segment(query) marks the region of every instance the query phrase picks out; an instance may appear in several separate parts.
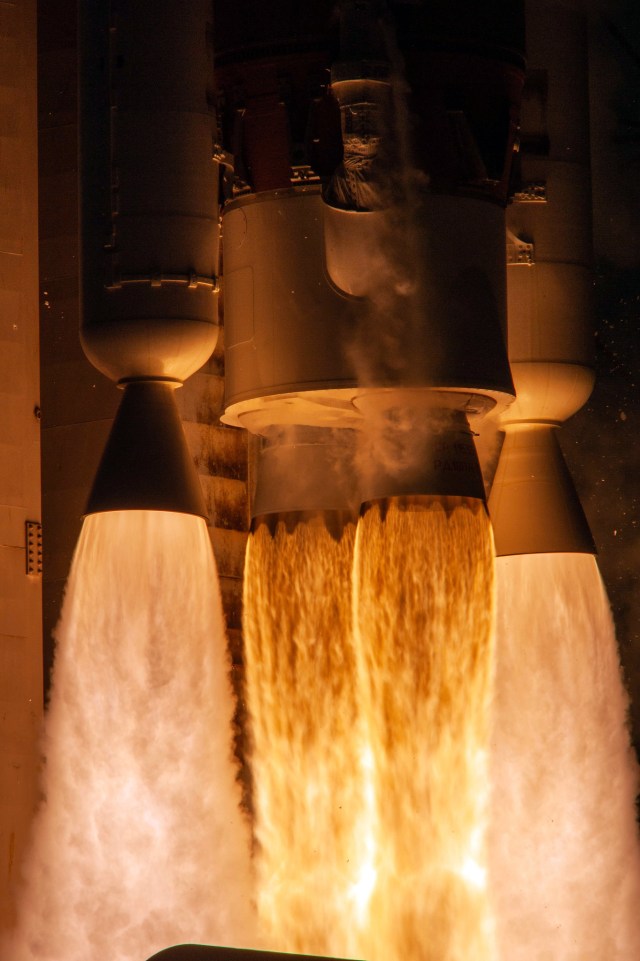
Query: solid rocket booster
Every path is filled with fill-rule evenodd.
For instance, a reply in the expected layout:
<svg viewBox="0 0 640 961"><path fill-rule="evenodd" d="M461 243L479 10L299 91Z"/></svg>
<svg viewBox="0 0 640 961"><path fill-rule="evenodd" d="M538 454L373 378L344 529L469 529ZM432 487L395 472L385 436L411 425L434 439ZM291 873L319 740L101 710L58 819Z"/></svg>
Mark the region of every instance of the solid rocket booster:
<svg viewBox="0 0 640 961"><path fill-rule="evenodd" d="M144 508L205 513L175 407L172 392L210 357L217 339L217 274L218 270L217 167L212 158L214 119L211 106L210 4L205 0L184 4L160 0L150 17L148 5L136 0L120 6L86 0L81 4L81 205L82 347L93 365L124 388L127 396L89 502L89 510ZM172 439L160 441L163 433Z"/></svg>
<svg viewBox="0 0 640 961"><path fill-rule="evenodd" d="M506 434L489 502L498 554L553 552L594 552L592 536L558 443L557 429L587 401L593 386L593 337L592 268L586 22L584 16L566 4L527 2L527 47L529 73L523 100L521 146L516 167L513 201L507 212L508 349L518 399L503 413L500 423Z"/></svg>

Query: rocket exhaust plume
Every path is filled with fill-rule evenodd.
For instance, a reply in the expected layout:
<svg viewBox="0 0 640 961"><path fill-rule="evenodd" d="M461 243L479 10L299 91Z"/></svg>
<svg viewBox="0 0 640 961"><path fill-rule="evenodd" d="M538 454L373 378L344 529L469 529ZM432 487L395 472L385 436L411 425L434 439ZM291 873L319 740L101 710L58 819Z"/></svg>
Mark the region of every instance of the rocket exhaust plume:
<svg viewBox="0 0 640 961"><path fill-rule="evenodd" d="M116 417L88 500L86 513L126 510L146 510L169 511L207 517L200 483L186 441L174 397L175 382L160 381L134 381L124 385L124 394Z"/></svg>
<svg viewBox="0 0 640 961"><path fill-rule="evenodd" d="M492 790L489 881L494 903L499 957L513 961L531 961L551 956L568 961L631 961L640 955L640 850L635 803L640 778L625 719L628 709L609 604L594 557L584 553L557 553L500 557L497 561L497 604L496 677L490 764Z"/></svg>
<svg viewBox="0 0 640 961"><path fill-rule="evenodd" d="M487 764L493 664L493 554L490 524L482 501L463 498L392 497L384 504L371 504L358 522L353 573L354 627L359 700L368 751L373 809L372 877L362 951L371 961L401 961L490 961L494 958L485 843L488 799Z"/></svg>
<svg viewBox="0 0 640 961"><path fill-rule="evenodd" d="M248 826L240 808L240 790L232 750L233 702L217 574L205 523L201 518L168 512L127 510L96 514L86 517L69 578L57 640L50 705L46 719L44 745L43 804L37 817L20 902L18 929L3 958L21 961L136 961L175 942L187 939L244 945L253 943Z"/></svg>
<svg viewBox="0 0 640 961"><path fill-rule="evenodd" d="M351 634L351 574L357 514L357 490L352 483L353 431L293 426L269 430L260 456L253 522L246 553L243 606L246 700L249 718L258 916L268 947L338 956L359 956L358 932L367 919L366 904L371 882L371 813L364 766L366 748L361 735L354 653Z"/></svg>
<svg viewBox="0 0 640 961"><path fill-rule="evenodd" d="M368 920L367 905L372 883L372 813L368 779L366 744L362 737L355 658L351 634L351 574L355 528L353 521L338 525L331 513L300 514L271 516L257 520L248 541L244 585L244 613L246 698L250 719L258 919L270 948L353 957L362 956L358 937Z"/></svg>

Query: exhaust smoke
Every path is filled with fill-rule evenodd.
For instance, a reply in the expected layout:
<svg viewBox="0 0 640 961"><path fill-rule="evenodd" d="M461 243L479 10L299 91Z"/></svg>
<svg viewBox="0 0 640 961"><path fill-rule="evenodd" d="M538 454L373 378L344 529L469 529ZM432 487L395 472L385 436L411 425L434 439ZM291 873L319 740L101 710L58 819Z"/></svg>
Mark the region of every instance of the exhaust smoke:
<svg viewBox="0 0 640 961"><path fill-rule="evenodd" d="M494 903L499 957L513 961L530 961L552 955L567 961L632 961L640 954L640 854L635 805L639 776L626 722L628 708L608 601L594 558L587 553L540 553L497 558L498 599L495 704L493 712L490 767L492 786L489 881Z"/></svg>
<svg viewBox="0 0 640 961"><path fill-rule="evenodd" d="M216 569L204 520L175 513L129 510L91 515L85 521L70 573L57 640L52 691L44 737L43 797L25 867L18 928L2 956L7 961L137 961L170 944L195 939L217 943L254 944L248 826L240 807L240 792L232 750L233 705Z"/></svg>

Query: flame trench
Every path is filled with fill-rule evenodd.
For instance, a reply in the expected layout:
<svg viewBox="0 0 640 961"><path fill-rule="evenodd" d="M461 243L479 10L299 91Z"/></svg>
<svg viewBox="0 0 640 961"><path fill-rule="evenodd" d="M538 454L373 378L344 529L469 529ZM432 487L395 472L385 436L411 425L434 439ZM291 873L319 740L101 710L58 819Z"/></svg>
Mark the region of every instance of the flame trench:
<svg viewBox="0 0 640 961"><path fill-rule="evenodd" d="M290 951L355 955L358 910L365 895L370 834L361 769L363 748L357 708L356 664L351 637L351 573L355 525L351 522L332 534L322 513L307 518L297 514L293 527L280 520L273 530L259 522L249 539L245 572L244 614L247 702L251 719L253 794L255 824L258 913L270 944Z"/></svg>
<svg viewBox="0 0 640 961"><path fill-rule="evenodd" d="M496 691L491 769L493 788L490 870L500 956L515 961L556 958L566 961L631 961L640 955L638 908L640 901L640 854L634 802L638 787L638 770L625 724L628 701L623 684L608 600L593 556L557 553L502 557L497 562L498 601Z"/></svg>
<svg viewBox="0 0 640 961"><path fill-rule="evenodd" d="M69 578L57 640L53 685L45 732L44 800L37 819L25 879L18 929L6 961L137 961L178 940L197 940L238 944L252 941L248 831L241 812L231 745L232 699L216 569L204 521L197 517L165 512L127 511L91 515L85 520Z"/></svg>

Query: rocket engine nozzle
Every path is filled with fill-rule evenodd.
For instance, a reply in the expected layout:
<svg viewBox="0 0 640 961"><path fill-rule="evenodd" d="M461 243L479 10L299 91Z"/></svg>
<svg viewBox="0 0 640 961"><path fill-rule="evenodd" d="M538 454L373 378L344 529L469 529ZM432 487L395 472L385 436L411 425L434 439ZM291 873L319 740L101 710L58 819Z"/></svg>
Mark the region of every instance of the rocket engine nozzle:
<svg viewBox="0 0 640 961"><path fill-rule="evenodd" d="M258 478L253 503L252 516L257 517L287 513L340 512L356 515L359 505L358 487L354 480L355 430L291 425L286 427L274 428L267 432L258 462Z"/></svg>
<svg viewBox="0 0 640 961"><path fill-rule="evenodd" d="M110 433L87 504L86 514L110 511L131 510L169 511L207 517L203 496L193 461L189 453L174 395L178 382L166 380L135 380L124 384L124 394Z"/></svg>
<svg viewBox="0 0 640 961"><path fill-rule="evenodd" d="M355 402L364 415L363 448L360 455L361 497L363 503L399 496L463 497L485 502L485 491L476 450L467 417L474 404L488 403L485 398L449 391L383 390L364 391Z"/></svg>
<svg viewBox="0 0 640 961"><path fill-rule="evenodd" d="M595 553L595 545L582 507L558 443L556 427L543 424L523 424L508 426L491 494L490 505L497 555L540 553Z"/></svg>

